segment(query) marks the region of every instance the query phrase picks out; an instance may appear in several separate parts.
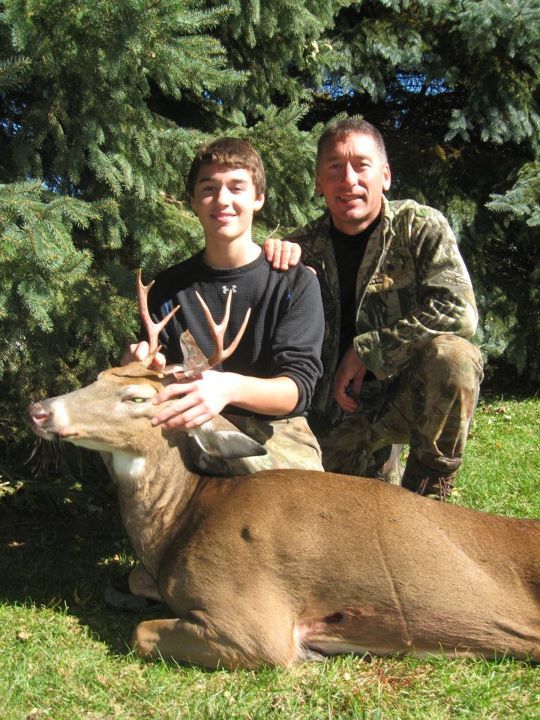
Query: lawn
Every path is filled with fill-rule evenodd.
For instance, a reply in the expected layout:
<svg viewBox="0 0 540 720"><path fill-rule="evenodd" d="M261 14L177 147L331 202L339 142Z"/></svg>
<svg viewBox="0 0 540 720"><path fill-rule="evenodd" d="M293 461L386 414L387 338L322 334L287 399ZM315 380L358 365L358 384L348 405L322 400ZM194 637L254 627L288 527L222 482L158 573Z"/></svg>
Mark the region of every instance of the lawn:
<svg viewBox="0 0 540 720"><path fill-rule="evenodd" d="M162 662L144 662L130 654L128 646L131 630L142 617L150 617L159 610L134 613L116 611L104 605L103 589L113 576L123 574L133 561L114 504L84 501L46 513L28 513L14 507L11 498L0 505L0 574L0 719L5 720L67 720L244 719L353 720L462 719L540 720L540 677L538 668L509 658L494 662L479 660L341 657L284 670L214 672ZM487 511L539 519L540 513L540 399L484 401L478 410L454 502Z"/></svg>

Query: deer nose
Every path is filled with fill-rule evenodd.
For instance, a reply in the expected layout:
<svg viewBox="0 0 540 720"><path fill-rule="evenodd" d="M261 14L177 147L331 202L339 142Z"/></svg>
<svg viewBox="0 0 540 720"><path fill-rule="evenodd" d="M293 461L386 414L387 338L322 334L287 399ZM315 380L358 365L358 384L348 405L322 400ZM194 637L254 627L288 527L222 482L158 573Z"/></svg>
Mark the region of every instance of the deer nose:
<svg viewBox="0 0 540 720"><path fill-rule="evenodd" d="M31 420L36 424L41 424L45 422L49 417L50 413L46 410L42 404L38 402L33 404L29 406L28 410L28 414Z"/></svg>

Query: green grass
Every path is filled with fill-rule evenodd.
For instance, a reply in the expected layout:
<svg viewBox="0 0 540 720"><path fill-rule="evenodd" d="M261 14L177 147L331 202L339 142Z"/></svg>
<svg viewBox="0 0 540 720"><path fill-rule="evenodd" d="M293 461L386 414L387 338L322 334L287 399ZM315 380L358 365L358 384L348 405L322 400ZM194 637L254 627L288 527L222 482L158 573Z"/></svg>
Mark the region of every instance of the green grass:
<svg viewBox="0 0 540 720"><path fill-rule="evenodd" d="M480 660L339 657L320 663L307 663L290 670L214 672L162 662L143 662L127 649L132 628L141 617L151 617L152 611L140 614L122 613L106 607L102 598L104 585L114 575L123 573L133 561L115 510L98 510L92 505L92 513L71 512L29 517L8 507L0 507L0 719L5 720L205 719L362 720L454 719L527 720L540 719L540 675L537 667L508 659L491 662ZM478 410L454 501L470 507L519 516L540 517L540 400L484 402Z"/></svg>
<svg viewBox="0 0 540 720"><path fill-rule="evenodd" d="M463 468L458 478L458 485L455 501L472 508L507 515L536 518L540 518L540 399L531 399L519 401L505 400L480 404L471 432L465 455Z"/></svg>

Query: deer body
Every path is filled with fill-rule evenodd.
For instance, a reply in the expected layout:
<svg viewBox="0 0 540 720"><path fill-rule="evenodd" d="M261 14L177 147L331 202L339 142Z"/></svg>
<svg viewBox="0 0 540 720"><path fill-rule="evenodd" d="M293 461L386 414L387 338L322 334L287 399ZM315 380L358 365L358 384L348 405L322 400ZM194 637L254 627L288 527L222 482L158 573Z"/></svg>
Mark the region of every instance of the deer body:
<svg viewBox="0 0 540 720"><path fill-rule="evenodd" d="M190 472L184 433L168 434L149 424L157 409L150 402L166 380L137 364L104 372L92 386L33 405L29 413L36 433L48 439L56 437L101 451L118 490L123 520L136 554L155 581L174 618L141 622L134 633L135 646L142 655L170 657L208 667L256 667L262 664L287 666L302 659L345 652L385 654L445 652L456 655L493 657L504 654L540 661L540 521L500 517L433 501L379 481L301 470L274 470L243 477L209 478Z"/></svg>
<svg viewBox="0 0 540 720"><path fill-rule="evenodd" d="M260 662L285 665L313 653L370 652L378 654L441 652L490 656L510 652L521 657L540 655L540 599L531 574L540 570L531 552L530 567L523 567L523 555L517 550L530 523L509 520L433 503L377 481L304 471L283 470L220 482L207 481L199 496L197 510L191 520L189 537L179 537L165 554L158 582L162 596L180 618L197 608L205 610L204 621L220 637L236 638L239 648L256 648L255 656L243 655L238 664L251 666ZM540 528L536 527L536 558L540 553ZM145 646L146 633L141 628L138 644ZM168 584L170 576L175 577L172 593Z"/></svg>

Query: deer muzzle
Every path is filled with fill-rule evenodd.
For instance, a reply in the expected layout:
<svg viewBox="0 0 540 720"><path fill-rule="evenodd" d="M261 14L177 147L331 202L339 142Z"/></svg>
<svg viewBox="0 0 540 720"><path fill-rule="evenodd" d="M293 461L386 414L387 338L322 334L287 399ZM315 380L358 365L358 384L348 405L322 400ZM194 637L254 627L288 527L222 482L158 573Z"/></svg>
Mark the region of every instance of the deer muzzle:
<svg viewBox="0 0 540 720"><path fill-rule="evenodd" d="M56 406L50 401L44 402L37 402L30 405L27 412L28 419L33 432L40 437L48 440L52 440L56 437L62 439L68 439L78 434L70 428L68 418L64 408L57 403Z"/></svg>

